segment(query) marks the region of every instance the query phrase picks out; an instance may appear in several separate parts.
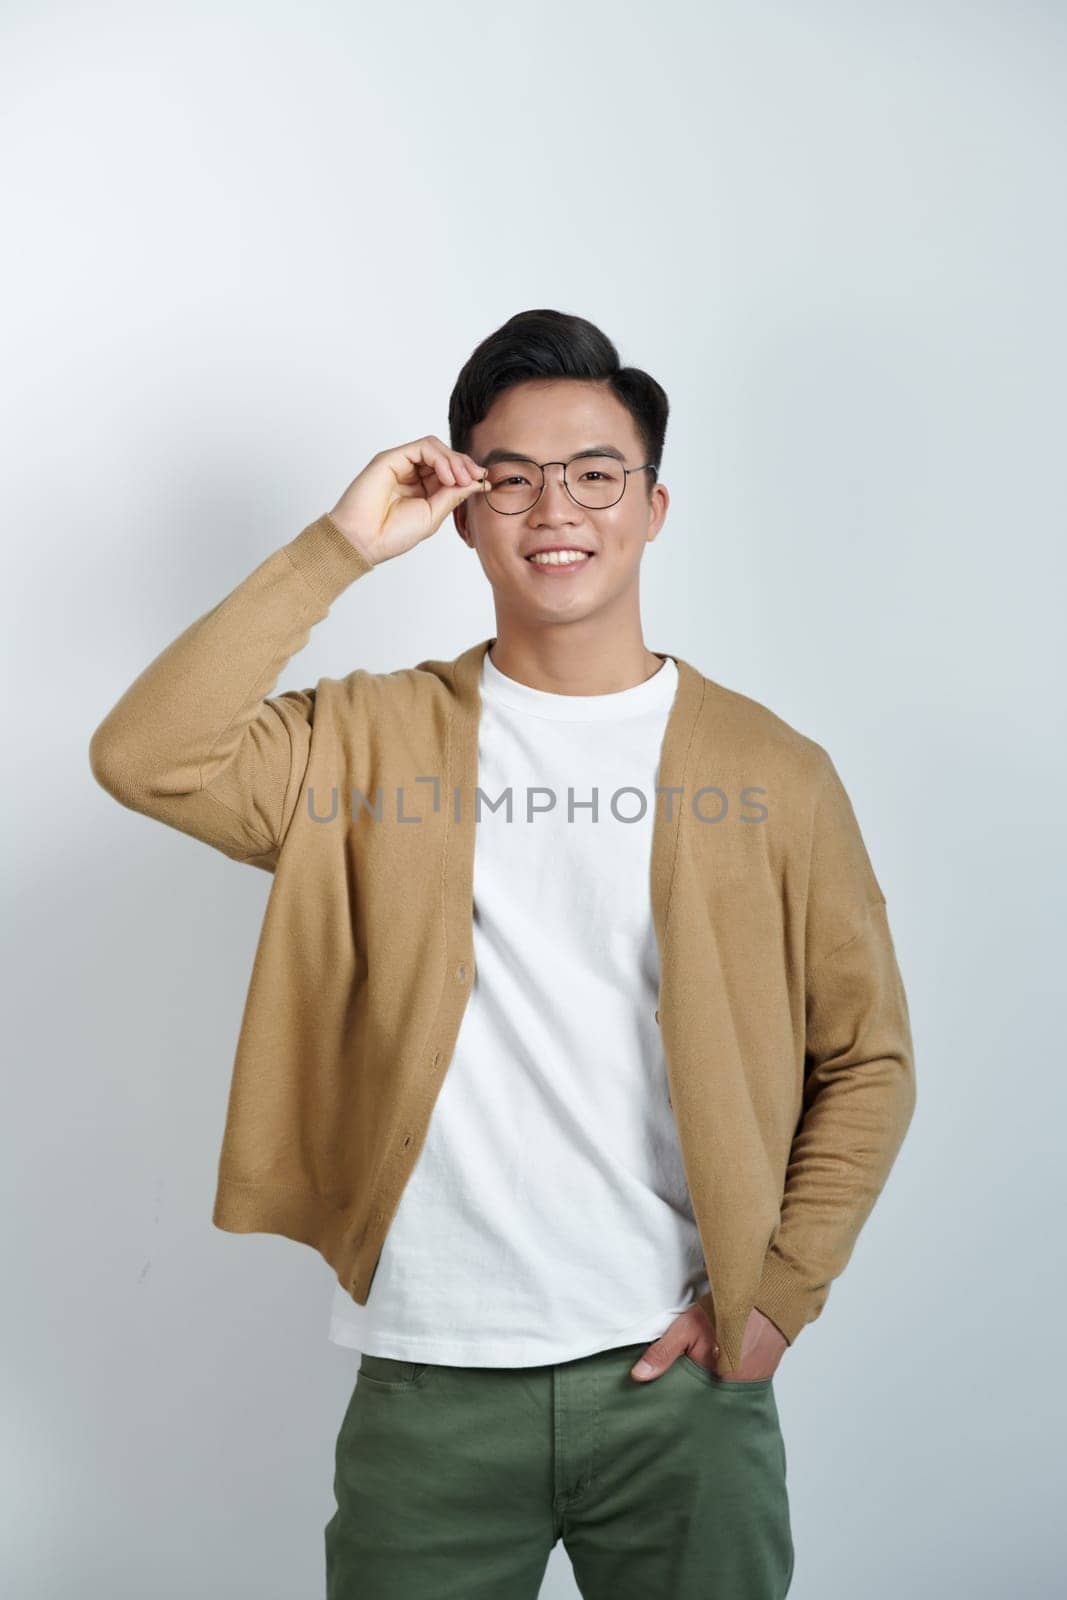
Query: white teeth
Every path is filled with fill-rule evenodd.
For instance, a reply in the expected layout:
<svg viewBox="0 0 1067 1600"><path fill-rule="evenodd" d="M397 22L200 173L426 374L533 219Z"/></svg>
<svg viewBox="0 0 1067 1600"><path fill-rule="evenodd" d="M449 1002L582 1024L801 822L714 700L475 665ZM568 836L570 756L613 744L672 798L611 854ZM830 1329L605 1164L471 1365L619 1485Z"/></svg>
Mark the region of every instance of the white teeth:
<svg viewBox="0 0 1067 1600"><path fill-rule="evenodd" d="M572 551L557 551L535 554L527 559L536 564L571 564L576 561L588 560L588 553L574 550Z"/></svg>

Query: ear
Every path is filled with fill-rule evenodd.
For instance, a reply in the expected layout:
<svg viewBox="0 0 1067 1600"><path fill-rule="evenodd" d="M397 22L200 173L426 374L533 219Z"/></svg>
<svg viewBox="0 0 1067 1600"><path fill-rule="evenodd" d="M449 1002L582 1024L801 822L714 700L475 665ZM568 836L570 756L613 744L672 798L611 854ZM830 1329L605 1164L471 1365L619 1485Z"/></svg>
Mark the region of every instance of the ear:
<svg viewBox="0 0 1067 1600"><path fill-rule="evenodd" d="M460 538L468 548L474 548L466 526L466 510L465 503L460 503L453 511L453 520Z"/></svg>
<svg viewBox="0 0 1067 1600"><path fill-rule="evenodd" d="M666 486L657 481L653 488L651 497L652 507L652 515L650 521L649 541L653 540L659 533L665 521L670 501L670 496Z"/></svg>

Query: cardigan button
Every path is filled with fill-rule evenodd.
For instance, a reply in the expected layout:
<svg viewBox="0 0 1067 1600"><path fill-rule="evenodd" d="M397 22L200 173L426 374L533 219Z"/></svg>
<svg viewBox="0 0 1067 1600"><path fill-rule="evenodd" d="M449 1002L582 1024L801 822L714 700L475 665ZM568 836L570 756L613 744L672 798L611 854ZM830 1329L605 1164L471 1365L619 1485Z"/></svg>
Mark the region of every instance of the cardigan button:
<svg viewBox="0 0 1067 1600"><path fill-rule="evenodd" d="M460 962L456 969L455 975L457 980L461 983L466 982L468 968L466 962Z"/></svg>
<svg viewBox="0 0 1067 1600"><path fill-rule="evenodd" d="M655 1019L658 1025L660 1021L660 1013L658 1009L655 1012Z"/></svg>

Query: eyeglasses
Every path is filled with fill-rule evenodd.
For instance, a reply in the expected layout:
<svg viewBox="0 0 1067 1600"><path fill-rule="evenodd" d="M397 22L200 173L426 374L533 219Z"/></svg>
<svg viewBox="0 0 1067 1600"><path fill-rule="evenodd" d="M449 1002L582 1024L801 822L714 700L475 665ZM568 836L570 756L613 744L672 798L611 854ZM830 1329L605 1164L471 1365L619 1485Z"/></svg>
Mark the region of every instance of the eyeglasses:
<svg viewBox="0 0 1067 1600"><path fill-rule="evenodd" d="M563 470L563 483L572 499L585 509L606 509L622 499L630 474L646 470L658 471L653 462L627 470L615 456L578 456L569 462L548 462L540 464L520 459L495 462L486 469L484 494L492 509L506 515L520 514L531 510L543 493L545 478L544 467L560 464ZM569 474L570 469L577 469L576 482L572 483Z"/></svg>

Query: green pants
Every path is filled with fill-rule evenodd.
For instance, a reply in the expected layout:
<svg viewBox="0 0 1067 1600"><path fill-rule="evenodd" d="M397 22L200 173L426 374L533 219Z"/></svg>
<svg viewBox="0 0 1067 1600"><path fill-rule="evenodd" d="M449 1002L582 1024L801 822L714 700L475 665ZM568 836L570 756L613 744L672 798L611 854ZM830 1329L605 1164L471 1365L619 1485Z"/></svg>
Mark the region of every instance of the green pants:
<svg viewBox="0 0 1067 1600"><path fill-rule="evenodd" d="M325 1528L327 1600L536 1600L552 1547L562 1538L583 1600L781 1600L789 1588L793 1563L785 1458L772 1380L731 1383L684 1355L659 1377L640 1383L629 1372L649 1340L557 1364L513 1369L422 1364L365 1354L336 1444L335 1511Z"/></svg>

